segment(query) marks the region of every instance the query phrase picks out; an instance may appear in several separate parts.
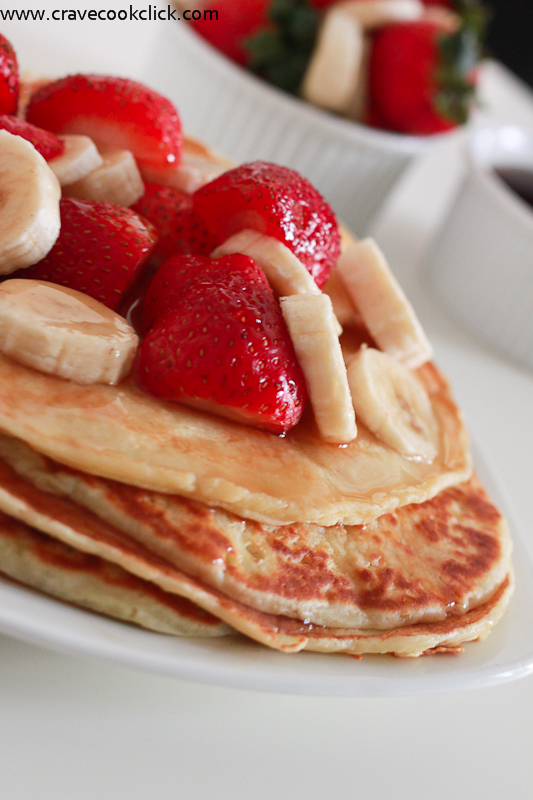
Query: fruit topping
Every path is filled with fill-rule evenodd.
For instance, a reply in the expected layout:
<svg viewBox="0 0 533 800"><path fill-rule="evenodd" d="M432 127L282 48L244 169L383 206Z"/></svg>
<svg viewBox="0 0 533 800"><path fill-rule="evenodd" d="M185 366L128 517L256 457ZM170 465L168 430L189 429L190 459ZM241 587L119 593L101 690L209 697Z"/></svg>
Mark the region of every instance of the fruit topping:
<svg viewBox="0 0 533 800"><path fill-rule="evenodd" d="M356 15L351 12L350 4L335 4L325 15L319 33L315 49L304 76L301 89L303 97L316 105L339 112L347 112L358 86L364 48L364 41L362 27Z"/></svg>
<svg viewBox="0 0 533 800"><path fill-rule="evenodd" d="M430 462L438 455L435 440L436 425L430 400L424 387L406 367L384 352L368 347L362 347L348 364L348 379L357 416L379 439L403 455Z"/></svg>
<svg viewBox="0 0 533 800"><path fill-rule="evenodd" d="M294 171L278 165L258 161L231 169L193 194L193 209L203 219L219 245L235 234L245 229L252 229L279 240L301 261L320 287L326 280L338 257L340 250L340 237L335 216L329 205L307 180Z"/></svg>
<svg viewBox="0 0 533 800"><path fill-rule="evenodd" d="M211 254L213 258L234 253L240 253L249 256L255 260L264 272L274 292L277 296L308 293L318 294L320 290L307 269L286 245L273 237L259 233L255 230L246 229L231 237Z"/></svg>
<svg viewBox="0 0 533 800"><path fill-rule="evenodd" d="M376 32L370 62L370 88L373 104L387 127L404 133L422 135L444 132L466 122L475 94L475 67L479 58L478 41L469 26L464 25L454 34L446 34L438 22L421 20L415 22L392 25Z"/></svg>
<svg viewBox="0 0 533 800"><path fill-rule="evenodd" d="M0 351L26 366L83 384L105 383L116 384L130 371L137 348L138 338L126 321L101 303L82 293L50 283L21 279L11 279L0 284Z"/></svg>
<svg viewBox="0 0 533 800"><path fill-rule="evenodd" d="M111 309L115 309L123 296L140 274L158 237L151 224L129 209L101 202L63 198L60 203L61 219L61 231L56 243L47 256L17 276L47 281L74 289L98 300Z"/></svg>
<svg viewBox="0 0 533 800"><path fill-rule="evenodd" d="M27 109L27 120L57 134L85 134L93 140L100 151L126 149L132 152L144 177L149 180L153 171L164 175L172 172L180 163L183 139L179 115L172 103L156 92L134 81L112 77L78 74L48 84L40 88L32 97Z"/></svg>
<svg viewBox="0 0 533 800"><path fill-rule="evenodd" d="M15 135L20 136L30 142L43 157L47 161L63 154L65 147L65 143L54 134L30 124L16 117L5 114L0 116L0 129L5 130Z"/></svg>
<svg viewBox="0 0 533 800"><path fill-rule="evenodd" d="M56 178L47 163L30 142L21 137L2 130L0 134L0 184L2 188L2 207L0 217L0 274L8 274L37 262L47 254L58 237L60 225L60 213L59 209L60 187Z"/></svg>
<svg viewBox="0 0 533 800"><path fill-rule="evenodd" d="M193 211L191 196L180 190L170 186L164 186L146 182L144 194L133 206L133 210L150 221L155 227L160 238L152 255L156 261L163 261L175 254L190 255L194 254L208 256L215 248L216 242L203 221Z"/></svg>
<svg viewBox="0 0 533 800"><path fill-rule="evenodd" d="M309 395L321 437L328 442L340 444L348 443L356 438L357 432L354 409L351 397L345 365L337 331L337 322L330 298L323 293L316 295L296 295L280 298L281 307L298 359L303 371Z"/></svg>
<svg viewBox="0 0 533 800"><path fill-rule="evenodd" d="M81 135L66 135L61 137L64 145L63 153L50 160L49 165L58 179L62 187L70 185L83 178L95 169L102 165L103 160L94 143L89 137Z"/></svg>
<svg viewBox="0 0 533 800"><path fill-rule="evenodd" d="M106 152L103 157L103 163L94 169L81 179L67 186L65 193L68 196L80 199L89 199L113 203L127 207L138 201L144 193L144 184L132 153L126 150Z"/></svg>
<svg viewBox="0 0 533 800"><path fill-rule="evenodd" d="M5 37L0 34L0 114L13 114L17 113L19 93L19 75L17 59L15 52L11 44Z"/></svg>
<svg viewBox="0 0 533 800"><path fill-rule="evenodd" d="M337 271L369 332L378 346L411 369L417 368L432 358L432 348L410 302L407 298L391 270L382 252L373 239L366 239L355 243L342 254L337 265Z"/></svg>
<svg viewBox="0 0 533 800"><path fill-rule="evenodd" d="M284 433L299 421L306 399L305 383L278 305L262 271L251 258L237 254L215 260L192 257L175 257L164 264L149 287L145 302L145 326L154 320L151 328L141 345L138 371L139 379L148 391L163 398L180 401L229 418L278 433Z"/></svg>

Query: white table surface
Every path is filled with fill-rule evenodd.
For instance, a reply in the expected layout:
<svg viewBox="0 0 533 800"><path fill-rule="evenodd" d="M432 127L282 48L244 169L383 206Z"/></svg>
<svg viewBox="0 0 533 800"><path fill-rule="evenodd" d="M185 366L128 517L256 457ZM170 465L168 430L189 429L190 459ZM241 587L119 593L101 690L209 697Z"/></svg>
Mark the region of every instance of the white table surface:
<svg viewBox="0 0 533 800"><path fill-rule="evenodd" d="M284 696L210 687L136 672L94 660L64 656L0 636L0 798L7 800L105 800L266 798L391 798L416 800L529 798L533 796L533 677L489 689L418 697L345 699ZM533 375L491 354L441 312L424 277L424 259L462 169L458 142L416 164L395 193L374 231L413 301L434 344L438 361L450 378L471 430L503 482L533 551L533 421ZM75 71L112 72L139 78L157 59L157 42L163 23L64 23L3 22L0 30L12 40L23 66L51 75ZM482 80L486 102L481 114L486 118L533 124L533 106L527 92L511 82L497 65L489 65ZM55 0L25 5L53 10L61 5ZM70 1L64 7L86 8L109 5ZM114 2L113 8L129 7L129 3Z"/></svg>

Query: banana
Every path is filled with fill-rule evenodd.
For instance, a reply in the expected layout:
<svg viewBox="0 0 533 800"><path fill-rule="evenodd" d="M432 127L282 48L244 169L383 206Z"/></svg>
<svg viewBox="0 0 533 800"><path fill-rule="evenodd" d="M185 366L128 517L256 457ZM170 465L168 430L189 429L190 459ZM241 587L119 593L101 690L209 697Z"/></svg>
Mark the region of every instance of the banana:
<svg viewBox="0 0 533 800"><path fill-rule="evenodd" d="M355 243L340 255L336 268L373 339L382 349L411 369L417 368L432 358L432 348L412 307L391 271L383 254L373 239L364 239Z"/></svg>
<svg viewBox="0 0 533 800"><path fill-rule="evenodd" d="M124 319L93 298L74 290L43 281L13 279L0 283L0 351L16 361L34 369L82 384L106 383L115 385L129 372L138 346L138 337Z"/></svg>
<svg viewBox="0 0 533 800"><path fill-rule="evenodd" d="M228 239L211 254L212 259L235 253L246 255L254 259L264 271L269 283L276 294L285 296L297 294L321 294L313 278L299 259L281 242L273 237L262 234L255 230L245 229Z"/></svg>
<svg viewBox="0 0 533 800"><path fill-rule="evenodd" d="M60 228L60 215L59 211L60 189L59 183L45 160L29 142L22 138L2 130L0 134L0 183L2 198L0 208L0 274L7 274L36 263L48 253L57 239Z"/></svg>
<svg viewBox="0 0 533 800"><path fill-rule="evenodd" d="M318 39L309 64L303 79L301 91L303 97L310 102L323 108L339 112L349 109L357 89L359 71L363 55L364 43L362 28L355 14L342 3L334 5L326 12L319 32Z"/></svg>
<svg viewBox="0 0 533 800"><path fill-rule="evenodd" d="M65 143L65 149L63 154L49 161L48 164L56 176L62 186L67 186L83 178L102 164L103 160L94 143L89 137L78 135L65 135L58 137Z"/></svg>
<svg viewBox="0 0 533 800"><path fill-rule="evenodd" d="M405 22L418 20L424 15L425 7L421 0L349 0L341 5L346 11L354 15L364 31L370 31L382 26L399 22Z"/></svg>
<svg viewBox="0 0 533 800"><path fill-rule="evenodd" d="M322 438L330 443L344 444L354 440L357 435L357 429L346 369L336 329L336 319L330 298L325 294L313 294L295 295L280 298L281 309L291 337L299 363L303 371L315 417Z"/></svg>
<svg viewBox="0 0 533 800"><path fill-rule="evenodd" d="M144 185L133 154L126 150L118 150L104 153L102 164L87 175L79 180L65 187L65 195L81 199L91 199L97 201L104 201L128 207L137 201L144 194Z"/></svg>
<svg viewBox="0 0 533 800"><path fill-rule="evenodd" d="M454 34L461 26L461 18L457 12L443 6L434 5L426 7L423 17L423 21L428 21L436 23L441 27L443 33Z"/></svg>
<svg viewBox="0 0 533 800"><path fill-rule="evenodd" d="M425 389L415 376L403 365L387 354L374 348L362 347L349 362L347 370L349 384L357 417L383 442L403 455L421 461L432 462L437 455L436 438L436 425L430 400Z"/></svg>
<svg viewBox="0 0 533 800"><path fill-rule="evenodd" d="M339 275L338 271L334 269L321 290L330 297L338 323L343 327L349 327L362 324L360 316L357 310L347 292L344 284Z"/></svg>
<svg viewBox="0 0 533 800"><path fill-rule="evenodd" d="M142 176L145 180L171 186L187 193L191 194L223 173L235 166L233 162L221 156L203 143L185 136L183 144L182 163L173 170L161 170L143 165Z"/></svg>

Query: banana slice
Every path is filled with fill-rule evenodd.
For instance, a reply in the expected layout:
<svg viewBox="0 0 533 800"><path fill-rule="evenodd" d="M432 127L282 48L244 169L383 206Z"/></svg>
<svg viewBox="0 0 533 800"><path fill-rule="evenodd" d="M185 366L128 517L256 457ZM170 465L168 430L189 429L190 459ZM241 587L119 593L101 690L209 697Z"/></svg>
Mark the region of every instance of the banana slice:
<svg viewBox="0 0 533 800"><path fill-rule="evenodd" d="M421 0L350 0L341 5L345 10L355 16L364 31L370 31L382 26L392 24L396 22L405 22L418 20L424 15L425 7Z"/></svg>
<svg viewBox="0 0 533 800"><path fill-rule="evenodd" d="M2 130L0 136L0 274L7 274L36 263L48 253L57 239L60 228L60 215L59 211L60 187L56 178L45 160L30 143L21 137Z"/></svg>
<svg viewBox="0 0 533 800"><path fill-rule="evenodd" d="M439 25L444 33L453 34L461 27L461 16L456 12L443 6L426 6L423 17L424 21L428 21L433 22Z"/></svg>
<svg viewBox="0 0 533 800"><path fill-rule="evenodd" d="M346 369L337 333L336 320L331 301L327 295L321 293L317 295L295 295L280 298L281 309L291 337L299 363L303 371L319 431L325 441L338 444L344 444L356 439L357 429Z"/></svg>
<svg viewBox="0 0 533 800"><path fill-rule="evenodd" d="M350 327L362 323L359 313L356 308L346 290L346 288L336 269L334 269L321 290L330 297L336 318L342 327Z"/></svg>
<svg viewBox="0 0 533 800"><path fill-rule="evenodd" d="M436 439L436 425L430 400L424 387L408 369L389 355L373 348L363 347L348 364L347 374L356 414L376 437L403 455L419 460L430 462L437 456Z"/></svg>
<svg viewBox="0 0 533 800"><path fill-rule="evenodd" d="M227 240L211 254L211 258L218 258L224 255L239 253L253 258L259 265L264 272L274 292L279 295L287 296L297 294L320 294L320 290L311 275L299 259L281 242L275 238L262 234L255 230L245 229Z"/></svg>
<svg viewBox="0 0 533 800"><path fill-rule="evenodd" d="M103 164L103 159L92 140L88 136L74 135L65 135L58 137L65 143L65 149L63 154L49 161L48 164L56 176L62 186L67 186L81 179Z"/></svg>
<svg viewBox="0 0 533 800"><path fill-rule="evenodd" d="M160 170L144 167L142 175L145 180L152 182L171 186L189 194L193 193L198 189L210 182L227 170L227 167L205 161L201 159L187 159L184 155L184 162L172 170Z"/></svg>
<svg viewBox="0 0 533 800"><path fill-rule="evenodd" d="M373 239L365 239L357 242L340 255L336 268L373 339L381 348L411 369L417 368L432 358L433 352L414 310L391 271L383 254Z"/></svg>
<svg viewBox="0 0 533 800"><path fill-rule="evenodd" d="M303 97L310 102L323 108L339 112L349 109L357 89L358 77L362 59L364 46L363 32L357 17L342 3L333 5L325 14L312 57L303 79L301 91Z"/></svg>
<svg viewBox="0 0 533 800"><path fill-rule="evenodd" d="M83 384L105 383L116 384L129 372L138 346L138 337L124 319L99 302L82 293L49 282L13 278L0 284L0 351L26 366Z"/></svg>
<svg viewBox="0 0 533 800"><path fill-rule="evenodd" d="M83 178L65 187L65 195L72 197L113 203L128 207L140 199L144 193L144 184L133 154L128 150L108 151L103 156L103 163Z"/></svg>

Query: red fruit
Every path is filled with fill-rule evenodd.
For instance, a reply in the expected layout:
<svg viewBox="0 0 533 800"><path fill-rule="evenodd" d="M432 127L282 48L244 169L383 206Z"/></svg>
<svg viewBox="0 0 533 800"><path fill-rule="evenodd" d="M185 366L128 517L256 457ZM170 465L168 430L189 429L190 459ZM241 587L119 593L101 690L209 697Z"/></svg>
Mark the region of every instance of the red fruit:
<svg viewBox="0 0 533 800"><path fill-rule="evenodd" d="M176 188L146 182L144 196L130 208L150 221L155 227L159 236L159 240L153 253L153 258L160 262L175 254L198 254L207 256L215 249L216 244L213 238L209 233L204 222L195 215L192 209L192 197Z"/></svg>
<svg viewBox="0 0 533 800"><path fill-rule="evenodd" d="M0 114L13 114L17 113L19 92L19 79L18 64L15 52L11 44L5 37L0 34Z"/></svg>
<svg viewBox="0 0 533 800"><path fill-rule="evenodd" d="M44 85L33 95L27 109L27 119L33 124L59 134L83 134L92 138L100 149L127 149L133 152L141 170L172 170L180 163L183 137L179 115L172 103L161 95L139 83L130 80L112 77L78 74Z"/></svg>
<svg viewBox="0 0 533 800"><path fill-rule="evenodd" d="M162 312L141 344L138 366L138 377L148 391L163 398L180 401L241 422L283 434L300 420L306 397L305 382L278 305L262 271L252 259L241 255L233 255L217 260L184 257L172 259L176 278L171 307L167 308L167 291L157 274L146 295L154 298ZM173 280L169 269L166 277Z"/></svg>
<svg viewBox="0 0 533 800"><path fill-rule="evenodd" d="M150 254L157 237L151 225L129 209L103 202L63 198L60 203L61 223L60 235L49 254L35 265L19 271L11 276L50 281L85 293L114 310L125 293L138 276Z"/></svg>
<svg viewBox="0 0 533 800"><path fill-rule="evenodd" d="M419 21L390 25L380 30L375 34L370 63L370 90L372 101L377 113L390 129L409 134L424 135L447 131L466 121L474 92L474 84L471 77L473 62L470 52L466 59L461 49L462 30L453 35L445 35L438 24L430 21ZM465 37L464 41L467 45L472 41L471 37Z"/></svg>
<svg viewBox="0 0 533 800"><path fill-rule="evenodd" d="M7 131L12 134L20 136L30 142L41 155L47 160L60 156L64 152L65 146L63 141L53 134L28 123L15 117L7 115L0 115L0 128Z"/></svg>
<svg viewBox="0 0 533 800"><path fill-rule="evenodd" d="M253 35L260 29L268 26L268 8L271 0L220 0L217 4L218 19L214 12L206 11L202 8L196 11L200 15L200 19L193 19L189 10L189 21L191 25L200 35L232 60L244 65L247 61L247 52L244 46L244 41ZM213 8L212 4L206 2L207 8Z"/></svg>
<svg viewBox="0 0 533 800"><path fill-rule="evenodd" d="M337 260L340 252L340 237L335 216L329 205L307 180L291 169L259 161L240 166L223 174L197 191L193 196L193 209L202 218L219 244L234 234L246 228L254 229L280 240L301 260L320 287L325 282Z"/></svg>
<svg viewBox="0 0 533 800"><path fill-rule="evenodd" d="M421 0L425 6L439 6L451 9L454 7L452 0Z"/></svg>

